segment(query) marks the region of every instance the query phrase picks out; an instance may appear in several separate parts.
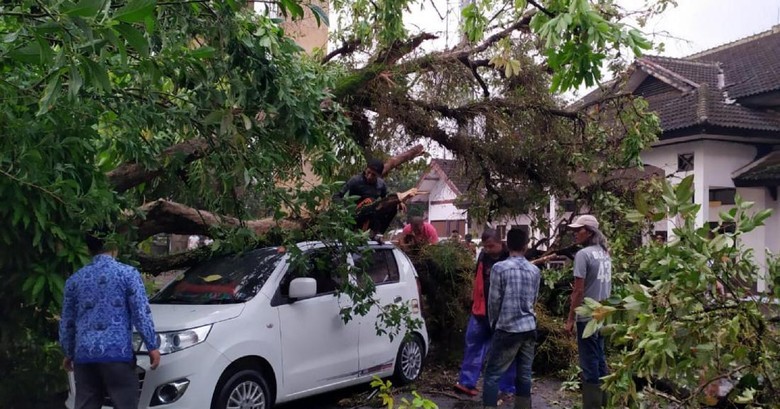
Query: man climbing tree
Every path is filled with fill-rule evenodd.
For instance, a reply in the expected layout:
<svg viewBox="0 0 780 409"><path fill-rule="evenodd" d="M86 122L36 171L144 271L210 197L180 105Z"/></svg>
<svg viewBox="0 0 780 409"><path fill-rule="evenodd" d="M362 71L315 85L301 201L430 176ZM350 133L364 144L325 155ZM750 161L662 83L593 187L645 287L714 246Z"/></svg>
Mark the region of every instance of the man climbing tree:
<svg viewBox="0 0 780 409"><path fill-rule="evenodd" d="M388 196L387 187L383 178L384 164L381 160L371 158L362 173L354 176L347 181L339 192L333 196L334 201L340 202L346 197L350 198L356 197L357 206L355 217L356 227L362 231L371 231L371 237L383 234L387 229L400 208L404 206L402 201L386 200Z"/></svg>

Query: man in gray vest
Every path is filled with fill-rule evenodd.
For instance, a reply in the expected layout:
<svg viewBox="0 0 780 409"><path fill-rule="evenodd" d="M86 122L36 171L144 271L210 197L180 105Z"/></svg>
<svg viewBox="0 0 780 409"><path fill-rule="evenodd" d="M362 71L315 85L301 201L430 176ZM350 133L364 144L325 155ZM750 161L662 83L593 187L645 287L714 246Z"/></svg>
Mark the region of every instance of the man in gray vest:
<svg viewBox="0 0 780 409"><path fill-rule="evenodd" d="M605 354L604 337L597 331L589 337L583 339L583 331L591 318L579 316L575 313L576 308L582 305L585 297L601 302L610 297L612 264L607 241L599 229L599 223L593 215L581 215L569 226L574 232L576 244L585 246L577 252L574 261L574 284L569 315L566 325L566 330L573 334L575 329L575 319L579 359L579 363L583 373L584 382L582 387L583 399L583 409L591 409L600 408L606 405L606 395L601 392L601 378L607 375L607 368Z"/></svg>

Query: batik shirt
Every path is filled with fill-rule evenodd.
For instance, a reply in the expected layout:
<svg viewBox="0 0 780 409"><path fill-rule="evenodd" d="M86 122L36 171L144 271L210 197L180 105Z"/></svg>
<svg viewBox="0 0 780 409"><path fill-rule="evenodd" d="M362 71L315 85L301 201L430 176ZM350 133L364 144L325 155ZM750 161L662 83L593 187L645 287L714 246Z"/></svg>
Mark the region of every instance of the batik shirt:
<svg viewBox="0 0 780 409"><path fill-rule="evenodd" d="M65 356L77 363L112 362L130 362L134 357L132 342L132 327L134 326L149 350L156 350L159 346L145 289L138 271L131 267L115 260L109 255L102 254L94 257L91 263L79 270L66 281L62 312L59 330L60 340Z"/></svg>

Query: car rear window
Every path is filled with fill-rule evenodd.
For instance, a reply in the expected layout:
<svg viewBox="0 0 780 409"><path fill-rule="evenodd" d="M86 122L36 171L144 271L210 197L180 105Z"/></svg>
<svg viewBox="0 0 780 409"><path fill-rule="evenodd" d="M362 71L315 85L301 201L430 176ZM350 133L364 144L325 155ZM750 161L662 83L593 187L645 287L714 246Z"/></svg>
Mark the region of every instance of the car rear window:
<svg viewBox="0 0 780 409"><path fill-rule="evenodd" d="M282 255L274 248L264 248L236 255L219 257L190 268L183 273L161 291L149 300L152 304L213 304L246 302L256 295L276 268L277 264L282 260Z"/></svg>

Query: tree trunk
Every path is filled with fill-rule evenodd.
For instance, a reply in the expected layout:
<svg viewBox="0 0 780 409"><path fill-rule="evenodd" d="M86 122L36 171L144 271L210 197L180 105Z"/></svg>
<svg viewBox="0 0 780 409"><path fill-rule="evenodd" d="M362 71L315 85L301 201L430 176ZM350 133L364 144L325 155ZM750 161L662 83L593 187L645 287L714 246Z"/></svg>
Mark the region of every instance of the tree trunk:
<svg viewBox="0 0 780 409"><path fill-rule="evenodd" d="M146 217L137 219L132 223L138 230L139 239L142 240L159 233L166 233L188 235L210 235L210 229L217 227L238 227L243 226L248 228L258 235L262 235L276 228L297 230L304 227L306 221L289 219L275 220L271 218L243 221L234 217L219 215L203 210L197 209L178 203L162 199L147 203L138 209Z"/></svg>

